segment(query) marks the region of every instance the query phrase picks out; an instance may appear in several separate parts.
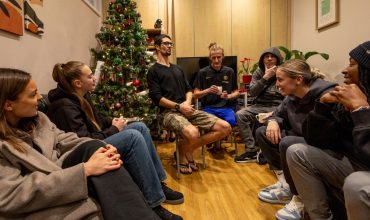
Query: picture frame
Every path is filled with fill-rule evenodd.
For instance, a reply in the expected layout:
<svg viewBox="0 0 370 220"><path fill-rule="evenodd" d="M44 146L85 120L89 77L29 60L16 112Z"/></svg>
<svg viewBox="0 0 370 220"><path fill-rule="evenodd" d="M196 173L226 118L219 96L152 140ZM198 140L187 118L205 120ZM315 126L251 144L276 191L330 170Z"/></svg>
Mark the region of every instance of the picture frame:
<svg viewBox="0 0 370 220"><path fill-rule="evenodd" d="M102 0L81 0L91 9L99 16L103 15L102 14Z"/></svg>
<svg viewBox="0 0 370 220"><path fill-rule="evenodd" d="M316 28L317 30L321 30L339 22L339 0L316 0Z"/></svg>

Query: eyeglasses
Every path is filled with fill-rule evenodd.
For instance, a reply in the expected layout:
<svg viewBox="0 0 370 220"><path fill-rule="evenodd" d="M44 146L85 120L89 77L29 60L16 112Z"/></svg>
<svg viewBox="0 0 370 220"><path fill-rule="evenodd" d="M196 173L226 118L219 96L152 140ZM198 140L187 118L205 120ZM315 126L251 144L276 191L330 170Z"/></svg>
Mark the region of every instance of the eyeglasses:
<svg viewBox="0 0 370 220"><path fill-rule="evenodd" d="M172 47L175 45L171 42L163 42L160 44L162 44L168 47L171 46Z"/></svg>

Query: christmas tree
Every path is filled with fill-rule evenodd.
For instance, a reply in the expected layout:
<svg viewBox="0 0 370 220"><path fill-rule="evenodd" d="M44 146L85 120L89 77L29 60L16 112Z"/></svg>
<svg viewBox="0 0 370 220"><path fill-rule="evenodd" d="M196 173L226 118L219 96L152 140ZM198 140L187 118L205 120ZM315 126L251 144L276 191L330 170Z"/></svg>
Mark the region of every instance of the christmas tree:
<svg viewBox="0 0 370 220"><path fill-rule="evenodd" d="M101 71L97 87L92 95L94 105L97 106L100 112L107 116L116 117L122 116L128 118L133 116L143 118L145 122L149 124L154 117L154 110L150 98L148 97L146 77L149 66L153 58L146 53L147 49L147 37L146 30L141 27L141 16L137 11L137 7L136 2L129 0L112 0L109 5L107 17L96 37L100 45L100 50L92 49L92 51L96 61L103 61L104 63L100 70Z"/></svg>

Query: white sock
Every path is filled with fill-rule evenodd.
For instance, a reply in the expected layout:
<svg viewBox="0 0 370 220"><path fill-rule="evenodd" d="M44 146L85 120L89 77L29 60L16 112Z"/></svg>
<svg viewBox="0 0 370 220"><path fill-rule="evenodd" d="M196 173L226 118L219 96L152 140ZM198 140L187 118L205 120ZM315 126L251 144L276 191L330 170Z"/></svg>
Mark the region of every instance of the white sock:
<svg viewBox="0 0 370 220"><path fill-rule="evenodd" d="M274 172L279 182L282 184L283 188L289 189L289 184L286 182L284 174L282 170L274 170Z"/></svg>

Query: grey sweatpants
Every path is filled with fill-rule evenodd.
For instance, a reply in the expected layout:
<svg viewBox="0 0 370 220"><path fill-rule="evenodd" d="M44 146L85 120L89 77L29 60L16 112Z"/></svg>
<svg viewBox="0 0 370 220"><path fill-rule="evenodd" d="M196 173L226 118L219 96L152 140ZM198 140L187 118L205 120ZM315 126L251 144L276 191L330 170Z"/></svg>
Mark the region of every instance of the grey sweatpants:
<svg viewBox="0 0 370 220"><path fill-rule="evenodd" d="M331 193L340 194L346 177L355 171L350 161L345 157L337 154L333 151L320 149L306 144L294 144L288 148L286 155L290 172L297 190L311 219L319 220L328 219L333 219L333 215L329 206L329 193L326 189L330 189Z"/></svg>
<svg viewBox="0 0 370 220"><path fill-rule="evenodd" d="M370 218L370 171L358 171L360 172L355 172L349 175L345 180L343 188L345 200L345 204L347 211L347 215L349 220L366 220Z"/></svg>
<svg viewBox="0 0 370 220"><path fill-rule="evenodd" d="M278 106L263 106L259 105L255 105L247 106L247 107L240 110L236 112L237 125L238 127L241 138L245 146L247 152L253 152L257 151L256 147L255 146L255 140L253 136L253 127L257 121L256 116L257 114L261 113L265 113L274 111L277 107Z"/></svg>

